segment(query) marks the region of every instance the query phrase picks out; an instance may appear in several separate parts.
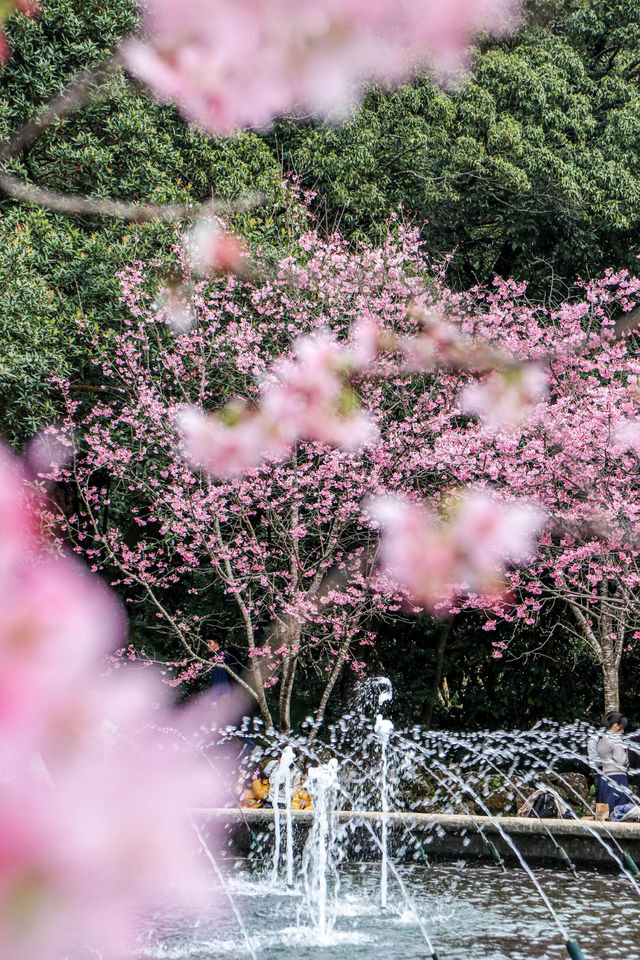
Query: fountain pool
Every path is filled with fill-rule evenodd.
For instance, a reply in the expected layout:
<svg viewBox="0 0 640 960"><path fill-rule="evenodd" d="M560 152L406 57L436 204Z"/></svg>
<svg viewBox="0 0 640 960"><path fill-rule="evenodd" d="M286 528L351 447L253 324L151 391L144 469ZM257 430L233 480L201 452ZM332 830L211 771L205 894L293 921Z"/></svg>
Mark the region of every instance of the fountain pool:
<svg viewBox="0 0 640 960"><path fill-rule="evenodd" d="M562 727L544 720L528 731L485 731L457 734L444 731L396 730L388 715L393 691L386 677L373 680L364 710L351 713L325 731L323 740L265 734L256 720L204 734L200 747L212 753L212 771L220 780L222 767L215 765L215 750L240 758L226 788L228 804L192 811L200 852L207 855L217 882L208 914L190 922L168 913L153 919L133 955L138 960L212 960L218 958L303 960L320 955L327 960L426 960L549 960L569 956L574 960L640 960L640 871L637 866L640 825L579 820L594 814L585 775L569 773L582 759L589 728L580 722ZM564 789L570 819L539 820L513 815L533 789L555 790ZM270 805L265 809L238 809L239 791L261 770L270 769ZM291 812L293 773L305 786L312 808ZM590 866L595 863L613 873L594 873ZM640 808L640 799L632 788L627 793ZM488 806L496 790L500 806ZM477 856L488 857L492 865L478 863Z"/></svg>
<svg viewBox="0 0 640 960"><path fill-rule="evenodd" d="M299 875L292 890L282 881L274 886L268 861L263 869L241 860L221 863L225 882L242 916L256 956L271 960L375 960L423 960L427 954L423 935L394 882L390 877L387 909L380 909L380 865L343 863L340 868L340 898L333 930L325 945L319 945L317 932L304 915L303 880ZM566 958L566 950L543 904L535 895L523 870L511 870L504 875L490 866L457 865L400 865L399 871L441 960L552 960ZM579 885L559 871L541 870L536 872L550 896L558 903L561 918L578 936L586 960L640 960L640 913L635 893L620 877L581 872ZM220 960L250 957L249 950L225 897L218 890L212 892L212 911L195 922L168 915L155 918L133 955L138 960Z"/></svg>

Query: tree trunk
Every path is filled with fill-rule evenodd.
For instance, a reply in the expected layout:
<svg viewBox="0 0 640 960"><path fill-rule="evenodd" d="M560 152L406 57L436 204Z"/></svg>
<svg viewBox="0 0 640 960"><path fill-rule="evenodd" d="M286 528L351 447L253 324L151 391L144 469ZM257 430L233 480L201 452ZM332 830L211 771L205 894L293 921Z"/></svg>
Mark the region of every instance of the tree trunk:
<svg viewBox="0 0 640 960"><path fill-rule="evenodd" d="M441 682L446 648L453 624L453 616L443 624L439 634L436 652L436 661L429 694L428 698L423 705L421 721L423 726L427 729L430 729L436 697Z"/></svg>
<svg viewBox="0 0 640 960"><path fill-rule="evenodd" d="M619 683L619 673L618 668L615 663L607 662L602 663L604 694L605 713L611 711L620 711Z"/></svg>
<svg viewBox="0 0 640 960"><path fill-rule="evenodd" d="M286 634L286 641L288 652L283 662L281 676L281 682L279 702L279 728L282 733L289 733L291 729L290 709L295 677L301 642L301 625L292 621L287 627Z"/></svg>
<svg viewBox="0 0 640 960"><path fill-rule="evenodd" d="M628 619L628 610L614 608L611 601L617 593L617 588L611 589L607 582L603 581L600 588L599 632L595 633L590 613L584 610L574 601L569 599L568 604L580 629L580 634L602 668L604 695L604 712L619 711L620 707L619 682L619 672L624 643L625 629Z"/></svg>
<svg viewBox="0 0 640 960"><path fill-rule="evenodd" d="M352 636L348 635L343 642L341 646L319 705L308 740L309 745L314 741L323 722L327 704L332 691L342 671L343 665L351 643Z"/></svg>
<svg viewBox="0 0 640 960"><path fill-rule="evenodd" d="M258 702L263 720L266 726L267 731L273 730L273 720L267 703L261 671L261 665L255 657L251 664L251 672Z"/></svg>
<svg viewBox="0 0 640 960"><path fill-rule="evenodd" d="M298 654L287 657L286 669L282 677L282 696L280 701L279 720L279 725L281 733L290 733L291 729L291 720L290 713L292 694L294 686L294 679L296 671L298 659Z"/></svg>

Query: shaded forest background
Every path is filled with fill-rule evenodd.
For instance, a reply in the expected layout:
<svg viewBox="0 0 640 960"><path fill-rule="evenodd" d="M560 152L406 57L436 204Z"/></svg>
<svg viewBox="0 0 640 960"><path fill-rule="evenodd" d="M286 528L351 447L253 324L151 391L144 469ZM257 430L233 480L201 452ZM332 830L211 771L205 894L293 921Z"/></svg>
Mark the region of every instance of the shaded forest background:
<svg viewBox="0 0 640 960"><path fill-rule="evenodd" d="M370 90L357 114L340 126L284 118L266 133L245 132L229 139L211 139L186 126L173 108L156 105L142 88L121 72L114 73L90 107L57 125L8 167L13 173L49 189L157 203L203 201L212 195L233 199L257 188L265 197L264 206L235 218L234 225L248 240L282 255L288 249L290 221L282 179L294 173L304 189L315 191L314 208L321 229L376 240L394 211L417 224L434 259L449 257L448 281L459 288L491 280L496 273L527 281L531 298L552 301L568 296L575 277L593 277L607 267L637 269L640 246L640 6L636 0L535 0L527 4L521 31L501 42L480 41L470 82L447 92L423 77L394 91ZM170 271L175 230L167 224L130 225L100 218L68 218L2 198L0 202L0 291L0 407L3 436L18 448L61 411L52 375L68 376L83 404L100 395L99 371L90 361L109 346L123 319L117 272L134 260L154 261ZM601 701L599 671L563 628L563 610L550 608L534 627L522 627L504 658L492 659L492 643L502 632L484 632L479 614L462 614L444 625L425 616L380 627L378 644L362 650L371 671L391 675L396 688L395 713L402 722L453 727L529 725L542 717L597 719ZM79 70L102 61L137 21L133 0L47 0L39 20L16 19L9 25L14 54L3 70L0 89L0 136L5 137L60 91ZM131 620L133 643L168 656L150 613L139 603ZM640 718L640 652L627 654L622 693L623 706L634 719ZM309 673L295 709L300 720L316 697L321 678ZM352 702L357 678L347 672L332 709L335 714ZM223 596L201 598L212 623L225 616ZM233 655L233 631L225 639Z"/></svg>

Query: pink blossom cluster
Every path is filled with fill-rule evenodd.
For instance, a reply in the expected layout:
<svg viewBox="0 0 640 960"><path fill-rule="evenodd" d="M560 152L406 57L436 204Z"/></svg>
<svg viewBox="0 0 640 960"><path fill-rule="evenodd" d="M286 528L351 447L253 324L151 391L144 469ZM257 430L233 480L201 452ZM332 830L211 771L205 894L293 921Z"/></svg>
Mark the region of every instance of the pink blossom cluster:
<svg viewBox="0 0 640 960"><path fill-rule="evenodd" d="M363 408L359 394L351 384L357 378L361 387L363 378L401 376L443 368L472 371L498 365L482 382L472 381L462 390L459 402L464 411L477 414L490 430L510 429L528 419L547 390L547 373L542 364L518 362L513 356L463 335L459 327L443 318L438 310L417 310L412 303L408 313L419 326L419 332L397 331L377 321L368 308L354 321L347 341L339 342L327 328L296 339L289 354L275 361L263 373L263 385L256 405L235 399L213 416L192 407L180 410L177 420L187 458L216 477L232 477L257 467L264 460L285 458L299 440L317 441L346 450L356 450L376 443L380 432L372 414Z"/></svg>
<svg viewBox="0 0 640 960"><path fill-rule="evenodd" d="M356 395L345 380L345 376L352 368L352 355L326 330L299 338L294 344L291 355L281 359L272 366L268 380L262 389L259 404L253 409L235 400L219 414L210 417L193 407L180 411L178 422L186 454L193 464L206 468L213 476L230 477L259 466L263 459L280 459L290 453L298 440L316 441L350 450L375 442L378 432L372 416L362 409Z"/></svg>
<svg viewBox="0 0 640 960"><path fill-rule="evenodd" d="M453 498L446 506L447 515L444 521L424 505L386 497L375 499L368 503L368 512L382 528L380 555L389 575L395 578L407 592L412 602L436 613L447 612L460 596L472 594L495 598L503 595L506 584L504 570L506 565L525 561L535 555L535 539L544 524L545 516L541 509L531 504L502 502L486 491L470 491Z"/></svg>
<svg viewBox="0 0 640 960"><path fill-rule="evenodd" d="M548 376L544 368L539 364L530 363L492 371L483 381L470 383L462 391L460 397L460 406L465 412L476 414L490 430L499 431L516 427L529 419L539 401L543 399L548 389Z"/></svg>
<svg viewBox="0 0 640 960"><path fill-rule="evenodd" d="M127 41L123 51L129 68L163 100L176 102L187 118L208 130L227 132L238 127L264 127L277 117L293 110L324 114L353 104L364 84L374 81L398 82L420 68L447 72L459 65L475 31L509 29L515 4L510 0L189 0L148 0L142 6L144 35Z"/></svg>
<svg viewBox="0 0 640 960"><path fill-rule="evenodd" d="M640 280L624 271L608 271L601 277L577 286L581 290L572 300L553 306L532 304L522 284L498 280L489 288L474 290L468 299L476 308L465 312L460 297L461 330L474 340L548 370L546 394L533 393L535 417L521 422L498 420L489 408L481 411L477 393L475 410L495 419L489 431L484 423L459 417L468 406L470 373L461 369L442 372L429 411L438 436L422 450L421 464L444 478L455 477L460 484L497 486L504 497L536 500L547 512L548 522L540 538L538 558L523 568L508 571L512 599L493 604L494 613L508 621L532 625L547 607L562 611L564 628L584 643L602 666L608 703L618 702L617 678L622 656L629 644L640 612L640 505L637 494L637 457L640 450L640 368L634 335L616 336L613 318L636 307L640 299Z"/></svg>
<svg viewBox="0 0 640 960"><path fill-rule="evenodd" d="M165 725L180 727L183 744L202 719L199 706L176 721L167 704L166 690L150 672L122 669L116 675L104 676L104 657L122 643L123 615L112 595L75 560L60 553L43 538L38 508L19 462L4 447L0 448L0 806L0 954L8 960L49 960L83 949L96 948L104 958L121 958L132 946L142 910L170 902L190 909L202 903L210 879L203 861L192 856L193 834L188 819L189 810L215 795L215 781L195 750L175 750L175 742L158 731Z"/></svg>
<svg viewBox="0 0 640 960"><path fill-rule="evenodd" d="M231 273L235 274L242 273L248 262L248 251L238 236L229 231L218 217L214 219L202 219L193 228L188 239L188 249L196 270L205 275Z"/></svg>

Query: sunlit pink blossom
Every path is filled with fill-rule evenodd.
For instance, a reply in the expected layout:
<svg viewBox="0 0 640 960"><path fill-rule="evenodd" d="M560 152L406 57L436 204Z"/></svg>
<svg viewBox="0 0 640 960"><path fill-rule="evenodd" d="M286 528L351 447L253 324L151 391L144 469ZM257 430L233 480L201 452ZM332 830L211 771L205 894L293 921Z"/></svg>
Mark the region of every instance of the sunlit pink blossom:
<svg viewBox="0 0 640 960"><path fill-rule="evenodd" d="M472 491L454 501L449 527L462 554L467 557L470 568L480 571L493 564L502 566L506 563L519 563L533 557L536 553L535 540L544 523L545 513L541 507L524 501L503 502L485 492Z"/></svg>
<svg viewBox="0 0 640 960"><path fill-rule="evenodd" d="M129 68L152 88L159 98L176 102L188 118L213 131L226 131L242 126L263 127L285 112L298 109L324 114L355 102L365 82L402 80L422 66L447 71L459 64L474 31L509 27L510 0L192 0L186 4L175 0L151 0L143 6L144 37L126 42L124 50Z"/></svg>
<svg viewBox="0 0 640 960"><path fill-rule="evenodd" d="M296 340L291 355L275 363L263 387L258 406L250 409L239 402L230 404L217 414L207 415L195 408L185 408L178 414L177 423L187 460L218 477L233 477L257 467L265 459L280 459L292 450L296 440L318 441L347 450L356 450L377 440L378 429L370 414L362 408L346 378L353 365L353 355L325 331Z"/></svg>
<svg viewBox="0 0 640 960"><path fill-rule="evenodd" d="M82 690L66 689L70 713L76 709L77 734L68 755L50 759L45 749L42 757L52 776L47 786L25 771L0 784L0 949L6 960L44 960L69 954L80 943L100 950L101 957L118 958L129 952L139 930L143 910L167 904L192 910L203 906L211 880L205 861L193 856L193 836L188 809L219 801L215 791L216 779L203 757L182 745L164 744L156 728L142 724L151 707L137 676L125 699L137 701L123 705L124 674L93 686L90 677L84 677ZM100 716L109 698L111 702L108 721ZM158 723L170 722L166 711L156 715Z"/></svg>
<svg viewBox="0 0 640 960"><path fill-rule="evenodd" d="M348 356L349 364L357 371L366 371L380 354L395 345L394 339L388 331L370 315L360 317L352 327L350 348Z"/></svg>
<svg viewBox="0 0 640 960"><path fill-rule="evenodd" d="M361 409L354 393L345 381L344 374L349 370L350 358L347 350L326 332L298 339L294 347L293 356L276 364L274 370L276 381L265 389L261 405L267 418L277 424L286 424L294 436L301 439L316 440L348 449L355 449L376 439L377 429L369 414Z"/></svg>
<svg viewBox="0 0 640 960"><path fill-rule="evenodd" d="M41 11L41 4L35 0L13 0L13 3L19 12L28 17L36 17ZM11 4L11 0L9 0L9 7Z"/></svg>
<svg viewBox="0 0 640 960"><path fill-rule="evenodd" d="M537 404L544 399L548 389L548 379L546 371L538 364L530 363L505 369L493 371L481 382L475 382L466 386L460 396L460 406L463 411L477 415L488 428L496 431L517 426L527 420Z"/></svg>
<svg viewBox="0 0 640 960"><path fill-rule="evenodd" d="M636 453L640 453L640 420L625 420L615 429L612 439L612 445L616 447L620 450L631 450Z"/></svg>
<svg viewBox="0 0 640 960"><path fill-rule="evenodd" d="M194 313L184 288L180 287L171 287L162 294L162 308L167 318L170 329L178 336L186 334L192 327L194 323Z"/></svg>
<svg viewBox="0 0 640 960"><path fill-rule="evenodd" d="M418 311L418 318L423 329L419 334L404 338L400 343L401 350L404 355L407 368L412 371L429 370L438 365L456 365L465 359L469 352L469 345L464 339L456 326L443 318L436 310Z"/></svg>

